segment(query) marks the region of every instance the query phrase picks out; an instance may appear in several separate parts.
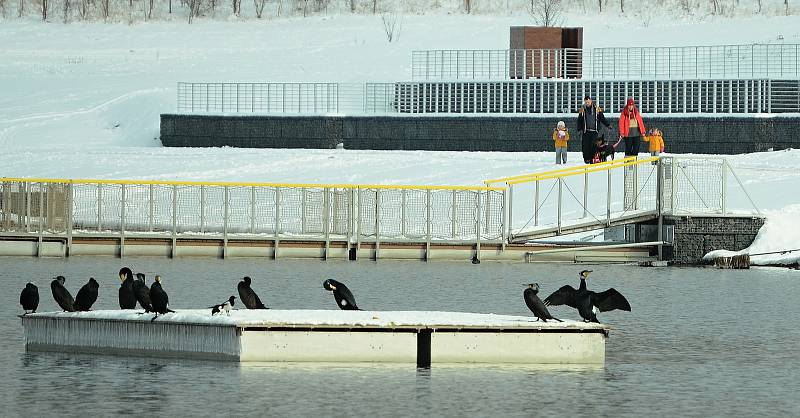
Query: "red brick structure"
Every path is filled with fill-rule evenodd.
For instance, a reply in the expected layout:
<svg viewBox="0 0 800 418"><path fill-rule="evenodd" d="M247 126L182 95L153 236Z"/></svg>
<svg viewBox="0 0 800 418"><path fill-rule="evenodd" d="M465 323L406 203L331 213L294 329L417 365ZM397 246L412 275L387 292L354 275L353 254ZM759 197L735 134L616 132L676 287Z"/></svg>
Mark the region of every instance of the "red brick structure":
<svg viewBox="0 0 800 418"><path fill-rule="evenodd" d="M512 50L510 58L510 75L511 79L532 78L581 78L582 55L580 51L571 51L567 54L559 50L567 48L574 49L582 49L583 28L566 28L519 26L510 28L510 49ZM532 50L533 48L540 51L524 53L517 50Z"/></svg>

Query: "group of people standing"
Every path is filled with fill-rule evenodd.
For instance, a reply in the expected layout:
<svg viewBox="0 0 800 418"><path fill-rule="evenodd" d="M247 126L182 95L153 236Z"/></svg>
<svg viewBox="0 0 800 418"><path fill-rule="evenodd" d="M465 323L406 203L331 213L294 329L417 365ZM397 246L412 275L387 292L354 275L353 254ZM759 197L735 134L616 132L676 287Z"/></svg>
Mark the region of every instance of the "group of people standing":
<svg viewBox="0 0 800 418"><path fill-rule="evenodd" d="M642 141L649 142L649 152L655 157L664 151L663 137L659 129L653 129L648 133L640 113L633 98L629 98L625 107L620 113L618 124L618 140L613 145L606 141L605 131L611 132L611 125L606 119L602 108L595 103L588 94L578 112L577 123L577 130L581 135L581 147L583 159L586 164L598 163L612 157L620 143L624 140L625 156L635 156L639 154ZM563 121L559 121L557 126L552 135L556 150L556 164L566 164L567 151L570 134Z"/></svg>

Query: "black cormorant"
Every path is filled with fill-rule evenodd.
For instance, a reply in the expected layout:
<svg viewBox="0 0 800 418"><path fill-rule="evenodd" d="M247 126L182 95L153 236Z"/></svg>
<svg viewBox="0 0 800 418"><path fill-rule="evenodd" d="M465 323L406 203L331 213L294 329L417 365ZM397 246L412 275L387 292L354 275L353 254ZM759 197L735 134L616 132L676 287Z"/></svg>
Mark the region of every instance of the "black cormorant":
<svg viewBox="0 0 800 418"><path fill-rule="evenodd" d="M119 290L119 305L121 309L135 309L136 305L136 299L133 286L134 284L133 274L130 268L124 266L119 272L119 276L121 283Z"/></svg>
<svg viewBox="0 0 800 418"><path fill-rule="evenodd" d="M92 305L96 302L98 295L99 284L94 278L90 278L84 286L83 285L76 295L74 305L76 311L89 311Z"/></svg>
<svg viewBox="0 0 800 418"><path fill-rule="evenodd" d="M51 283L51 289L53 297L61 309L65 311L71 312L75 311L74 300L70 293L64 285L65 281L65 276L56 276Z"/></svg>
<svg viewBox="0 0 800 418"><path fill-rule="evenodd" d="M146 283L146 279L145 275L141 273L136 273L137 278L133 283L133 288L135 299L135 303L138 302L140 306L144 311L146 313L150 312L154 312L150 296L150 290Z"/></svg>
<svg viewBox="0 0 800 418"><path fill-rule="evenodd" d="M622 294L612 288L600 293L587 290L586 281L592 270L584 270L580 272L580 284L579 289L575 289L569 285L565 285L544 300L546 306L567 305L577 309L581 317L587 322L594 322L599 323L596 317L596 311L603 312L618 309L627 311L631 311L630 304Z"/></svg>
<svg viewBox="0 0 800 418"><path fill-rule="evenodd" d="M345 310L361 310L357 306L354 296L344 284L332 279L328 279L324 281L323 286L327 291L332 291L336 302L340 309Z"/></svg>
<svg viewBox="0 0 800 418"><path fill-rule="evenodd" d="M224 310L229 317L229 312L234 305L235 296L230 296L229 299L222 303L211 307L212 311L212 316Z"/></svg>
<svg viewBox="0 0 800 418"><path fill-rule="evenodd" d="M540 320L547 323L547 319L552 319L562 323L561 320L552 316L547 309L545 305L538 296L539 287L538 283L529 283L524 291L524 299L527 306L534 314L537 318L537 321Z"/></svg>
<svg viewBox="0 0 800 418"><path fill-rule="evenodd" d="M161 285L161 277L156 274L154 283L150 287L150 297L153 310L156 314L153 319L154 321L158 316L160 314L164 314L170 312L175 312L168 308L169 300L168 294L163 289Z"/></svg>
<svg viewBox="0 0 800 418"><path fill-rule="evenodd" d="M251 287L251 277L245 276L237 285L240 300L246 308L251 309L269 309L264 306L259 297Z"/></svg>
<svg viewBox="0 0 800 418"><path fill-rule="evenodd" d="M28 282L25 287L22 291L20 295L20 302L26 314L30 311L33 313L35 313L39 303L39 297L38 288L32 283Z"/></svg>

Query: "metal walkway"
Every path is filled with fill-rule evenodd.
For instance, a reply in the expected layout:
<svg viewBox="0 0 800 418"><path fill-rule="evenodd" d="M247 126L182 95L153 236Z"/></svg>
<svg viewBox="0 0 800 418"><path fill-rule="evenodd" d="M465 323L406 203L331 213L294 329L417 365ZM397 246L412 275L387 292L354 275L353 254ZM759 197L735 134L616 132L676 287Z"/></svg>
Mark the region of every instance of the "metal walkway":
<svg viewBox="0 0 800 418"><path fill-rule="evenodd" d="M537 239L588 232L614 226L657 220L663 216L729 216L729 177L735 179L736 183L752 206L758 211L736 175L723 157L668 157L639 158L633 157L590 165L573 166L556 170L506 177L485 181L486 186L504 184L508 189L507 237L509 243L522 243Z"/></svg>

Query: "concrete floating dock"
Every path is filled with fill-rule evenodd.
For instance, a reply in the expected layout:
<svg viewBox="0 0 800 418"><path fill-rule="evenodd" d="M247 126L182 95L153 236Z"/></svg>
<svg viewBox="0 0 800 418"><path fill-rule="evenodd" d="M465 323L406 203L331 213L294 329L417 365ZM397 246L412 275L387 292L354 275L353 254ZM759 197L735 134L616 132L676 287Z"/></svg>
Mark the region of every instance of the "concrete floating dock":
<svg viewBox="0 0 800 418"><path fill-rule="evenodd" d="M539 323L530 317L451 312L389 311L279 310L233 310L230 315L211 316L210 310L184 310L164 315L151 322L154 314L141 314L137 311L110 310L73 313L62 312L21 315L27 350L211 359L245 362L372 362L415 363L422 368L438 363L598 364L603 364L605 359L605 343L609 330L607 326L573 321Z"/></svg>

